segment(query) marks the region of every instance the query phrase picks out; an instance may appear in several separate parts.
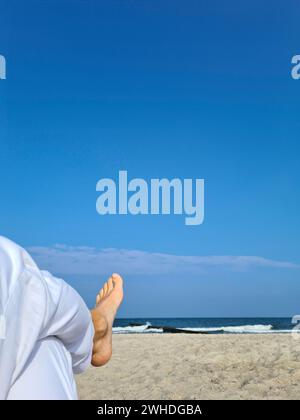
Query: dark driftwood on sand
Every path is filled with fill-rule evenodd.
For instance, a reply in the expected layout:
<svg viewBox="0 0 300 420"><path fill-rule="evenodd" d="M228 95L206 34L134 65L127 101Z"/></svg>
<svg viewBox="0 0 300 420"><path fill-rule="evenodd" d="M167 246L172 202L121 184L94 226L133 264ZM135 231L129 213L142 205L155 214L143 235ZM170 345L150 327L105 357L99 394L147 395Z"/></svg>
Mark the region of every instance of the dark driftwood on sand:
<svg viewBox="0 0 300 420"><path fill-rule="evenodd" d="M160 329L164 331L162 332L168 333L172 333L177 334L181 333L182 334L209 334L213 332L198 331L181 329L173 327L166 326L148 325L146 329ZM138 326L142 326L145 324L135 323L130 323L129 325L132 327Z"/></svg>

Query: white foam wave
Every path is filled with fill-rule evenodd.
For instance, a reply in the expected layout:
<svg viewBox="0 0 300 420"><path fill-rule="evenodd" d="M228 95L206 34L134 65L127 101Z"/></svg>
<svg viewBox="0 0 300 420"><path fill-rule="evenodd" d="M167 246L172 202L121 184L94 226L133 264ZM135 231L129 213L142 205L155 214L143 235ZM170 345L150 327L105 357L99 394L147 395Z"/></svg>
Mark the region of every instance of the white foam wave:
<svg viewBox="0 0 300 420"><path fill-rule="evenodd" d="M186 327L182 328L178 327L179 329L187 331L202 332L221 332L235 334L264 334L287 333L291 333L294 331L292 329L288 330L274 330L272 325L243 325L241 326L225 326L219 327L197 328L188 328ZM113 334L136 334L159 333L163 333L163 329L156 328L152 328L150 323L148 322L144 325L135 326L113 327Z"/></svg>
<svg viewBox="0 0 300 420"><path fill-rule="evenodd" d="M118 334L127 334L150 333L163 333L163 331L162 329L150 328L149 329L150 323L145 324L147 325L136 326L116 327L113 328L113 333Z"/></svg>
<svg viewBox="0 0 300 420"><path fill-rule="evenodd" d="M217 332L238 333L261 333L270 332L274 326L270 325L243 325L241 326L224 326L220 327L198 328L181 328L185 330L186 330L202 332Z"/></svg>

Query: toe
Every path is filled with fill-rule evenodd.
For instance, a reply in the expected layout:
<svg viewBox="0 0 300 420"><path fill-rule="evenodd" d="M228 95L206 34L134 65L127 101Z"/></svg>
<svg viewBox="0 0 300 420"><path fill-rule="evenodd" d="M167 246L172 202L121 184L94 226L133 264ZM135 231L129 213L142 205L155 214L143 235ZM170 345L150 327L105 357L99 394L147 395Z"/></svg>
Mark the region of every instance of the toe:
<svg viewBox="0 0 300 420"><path fill-rule="evenodd" d="M107 295L108 289L108 282L106 282L103 287L103 298Z"/></svg>
<svg viewBox="0 0 300 420"><path fill-rule="evenodd" d="M96 305L98 305L101 299L100 300L100 295L99 293L96 297Z"/></svg>
<svg viewBox="0 0 300 420"><path fill-rule="evenodd" d="M102 300L104 296L104 288L102 288L99 294L99 300Z"/></svg>
<svg viewBox="0 0 300 420"><path fill-rule="evenodd" d="M114 287L113 281L112 277L110 277L108 283L108 289L107 294L110 294Z"/></svg>
<svg viewBox="0 0 300 420"><path fill-rule="evenodd" d="M112 276L113 283L116 288L116 286L118 287L122 287L123 283L123 279L122 278L119 274L115 273Z"/></svg>

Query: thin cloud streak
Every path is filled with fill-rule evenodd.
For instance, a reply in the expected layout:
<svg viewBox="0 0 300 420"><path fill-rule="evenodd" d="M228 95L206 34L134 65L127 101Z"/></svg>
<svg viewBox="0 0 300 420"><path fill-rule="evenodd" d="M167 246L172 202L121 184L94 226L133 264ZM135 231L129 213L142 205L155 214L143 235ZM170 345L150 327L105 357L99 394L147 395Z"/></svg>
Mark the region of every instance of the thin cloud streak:
<svg viewBox="0 0 300 420"><path fill-rule="evenodd" d="M300 265L285 261L279 261L256 256L183 256L161 253L154 253L143 251L111 248L99 249L84 246L74 247L63 245L56 245L52 247L40 247L36 246L28 248L29 252L37 262L40 268L62 275L106 275L114 271L127 275L189 274L197 275L211 269L238 271L244 271L254 268L293 269L299 269Z"/></svg>

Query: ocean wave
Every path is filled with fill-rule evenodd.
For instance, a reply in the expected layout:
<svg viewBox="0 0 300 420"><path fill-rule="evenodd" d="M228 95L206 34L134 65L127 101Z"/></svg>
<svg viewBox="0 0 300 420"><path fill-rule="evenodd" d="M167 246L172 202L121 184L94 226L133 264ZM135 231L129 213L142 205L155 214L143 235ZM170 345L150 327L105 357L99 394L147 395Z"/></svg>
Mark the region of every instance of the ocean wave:
<svg viewBox="0 0 300 420"><path fill-rule="evenodd" d="M246 325L236 326L206 327L208 328L202 327L197 328L191 327L177 327L176 329L187 331L209 333L220 333L243 334L247 333L250 334L282 333L291 333L293 330L275 330L271 324L265 325L257 324L259 325ZM143 325L130 326L114 327L112 332L115 334L136 334L159 333L164 333L163 327L159 328L151 327L151 323L147 323Z"/></svg>
<svg viewBox="0 0 300 420"><path fill-rule="evenodd" d="M240 326L224 326L220 327L198 328L182 328L182 329L187 331L204 332L215 332L236 333L262 333L269 332L273 329L273 325L244 325ZM275 333L275 330L271 331Z"/></svg>
<svg viewBox="0 0 300 420"><path fill-rule="evenodd" d="M147 325L135 326L115 327L113 329L113 333L116 334L129 334L148 333L163 333L163 330L161 329L151 328L149 324L145 324Z"/></svg>

